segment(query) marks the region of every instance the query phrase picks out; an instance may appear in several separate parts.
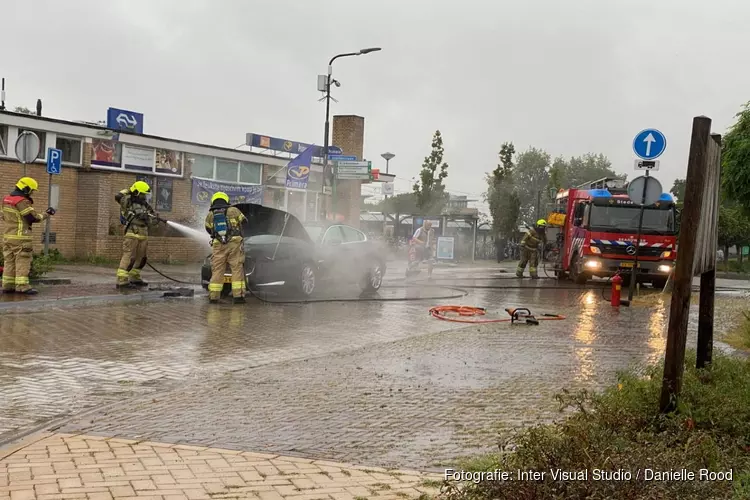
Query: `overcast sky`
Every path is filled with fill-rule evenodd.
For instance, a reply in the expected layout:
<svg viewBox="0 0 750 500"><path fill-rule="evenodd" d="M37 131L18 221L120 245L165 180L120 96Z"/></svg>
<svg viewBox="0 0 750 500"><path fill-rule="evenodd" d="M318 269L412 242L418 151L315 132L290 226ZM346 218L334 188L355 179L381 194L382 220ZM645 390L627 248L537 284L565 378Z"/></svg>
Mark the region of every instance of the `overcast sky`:
<svg viewBox="0 0 750 500"><path fill-rule="evenodd" d="M435 129L442 131L449 170L447 185L451 192L476 196L485 190L484 173L494 168L501 143L512 140L520 152L532 145L546 150L553 156L602 152L610 158L617 170L633 176L632 140L637 131L654 126L664 132L669 142L657 175L667 191L675 178L684 176L692 117L703 114L712 117L714 132L724 133L742 104L750 99L750 65L746 64L750 37L750 3L745 0L609 0L463 0L459 2L443 0L119 0L5 0L0 6L0 76L6 77L6 106L34 108L37 97L43 99L44 115L73 120L104 120L109 105L144 113L145 133L232 147L242 144L246 131L322 145L325 107L316 88L316 75L325 73L328 60L334 55L372 46L382 47L382 52L335 61L334 76L343 86L335 88L331 114L357 114L365 117L365 156L385 168L380 153L392 151L391 172L397 174L396 192L408 190L426 155Z"/></svg>

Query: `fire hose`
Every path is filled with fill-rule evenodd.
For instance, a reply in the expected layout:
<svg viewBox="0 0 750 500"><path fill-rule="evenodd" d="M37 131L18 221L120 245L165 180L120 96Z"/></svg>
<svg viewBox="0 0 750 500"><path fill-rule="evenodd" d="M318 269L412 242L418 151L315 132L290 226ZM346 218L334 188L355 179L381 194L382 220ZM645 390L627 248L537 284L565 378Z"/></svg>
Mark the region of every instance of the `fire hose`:
<svg viewBox="0 0 750 500"><path fill-rule="evenodd" d="M438 319L451 322L476 324L485 323L491 323L510 322L511 324L525 322L525 324L538 324L538 320L563 320L567 317L557 314L543 314L539 317L534 316L528 308L506 308L505 311L509 314L510 318L497 318L469 319L469 317L486 316L486 308L470 306L445 305L443 306L434 306L429 311L430 315ZM458 317L453 316L448 316L448 313L457 313Z"/></svg>

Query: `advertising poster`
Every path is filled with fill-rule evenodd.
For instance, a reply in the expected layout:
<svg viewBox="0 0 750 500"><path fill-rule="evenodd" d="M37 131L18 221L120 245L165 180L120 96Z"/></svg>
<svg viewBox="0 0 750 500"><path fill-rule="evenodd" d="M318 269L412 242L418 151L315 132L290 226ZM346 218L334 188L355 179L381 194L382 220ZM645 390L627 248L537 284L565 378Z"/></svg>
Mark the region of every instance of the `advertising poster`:
<svg viewBox="0 0 750 500"><path fill-rule="evenodd" d="M454 260L454 237L437 237L437 250L436 255L437 259L446 260Z"/></svg>
<svg viewBox="0 0 750 500"><path fill-rule="evenodd" d="M109 140L97 139L92 139L92 157L91 162L92 166L101 166L121 168L121 158L117 146L117 142Z"/></svg>
<svg viewBox="0 0 750 500"><path fill-rule="evenodd" d="M225 193L229 196L231 204L242 203L247 203L262 204L263 200L263 185L239 185L194 178L192 180L192 203L199 205L209 205L211 198L216 192L221 191Z"/></svg>
<svg viewBox="0 0 750 500"><path fill-rule="evenodd" d="M156 157L155 172L158 174L182 175L182 153L163 149L156 150Z"/></svg>
<svg viewBox="0 0 750 500"><path fill-rule="evenodd" d="M154 171L155 151L151 149L138 148L126 145L123 145L122 152L122 165L124 169L137 171L152 172Z"/></svg>
<svg viewBox="0 0 750 500"><path fill-rule="evenodd" d="M172 212L173 181L173 179L164 177L160 177L157 181L155 208L158 212Z"/></svg>

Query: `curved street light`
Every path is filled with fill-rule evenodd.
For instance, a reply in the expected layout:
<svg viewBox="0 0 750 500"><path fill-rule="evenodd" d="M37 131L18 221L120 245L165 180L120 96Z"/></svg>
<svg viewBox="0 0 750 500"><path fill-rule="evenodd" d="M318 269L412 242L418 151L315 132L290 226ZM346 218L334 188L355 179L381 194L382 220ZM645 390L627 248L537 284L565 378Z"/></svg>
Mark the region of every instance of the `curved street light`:
<svg viewBox="0 0 750 500"><path fill-rule="evenodd" d="M330 122L329 124L330 114L330 109L332 74L332 65L335 60L342 57L357 56L383 50L379 47L371 47L362 49L357 52L345 53L339 54L330 59L328 66L328 71L326 81L326 110L323 153L324 155L323 176L322 189L324 193L325 179L328 173L328 158L329 136ZM331 182L332 188L332 201L335 209L335 175Z"/></svg>

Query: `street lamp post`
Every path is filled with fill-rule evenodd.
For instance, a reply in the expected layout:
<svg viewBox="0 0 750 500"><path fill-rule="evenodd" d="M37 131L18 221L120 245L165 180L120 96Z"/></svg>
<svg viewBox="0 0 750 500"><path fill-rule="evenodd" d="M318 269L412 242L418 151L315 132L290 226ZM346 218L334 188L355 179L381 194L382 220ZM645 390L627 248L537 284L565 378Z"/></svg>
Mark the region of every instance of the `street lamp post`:
<svg viewBox="0 0 750 500"><path fill-rule="evenodd" d="M381 50L381 48L376 47L374 48L366 48L356 52L339 54L333 57L329 62L325 88L326 92L326 111L324 137L324 146L323 150L324 158L322 190L325 191L325 179L328 174L328 158L329 134L330 124L329 126L331 93L332 73L332 65L335 60L342 57L357 56ZM335 172L331 181L332 192L332 207L335 215Z"/></svg>
<svg viewBox="0 0 750 500"><path fill-rule="evenodd" d="M395 154L388 152L381 154L380 156L386 160L386 174L390 173L389 172L389 161L395 157ZM388 215L386 211L385 203L383 208L384 212L384 233L387 229L387 221ZM388 197L387 194L383 196L387 201Z"/></svg>

